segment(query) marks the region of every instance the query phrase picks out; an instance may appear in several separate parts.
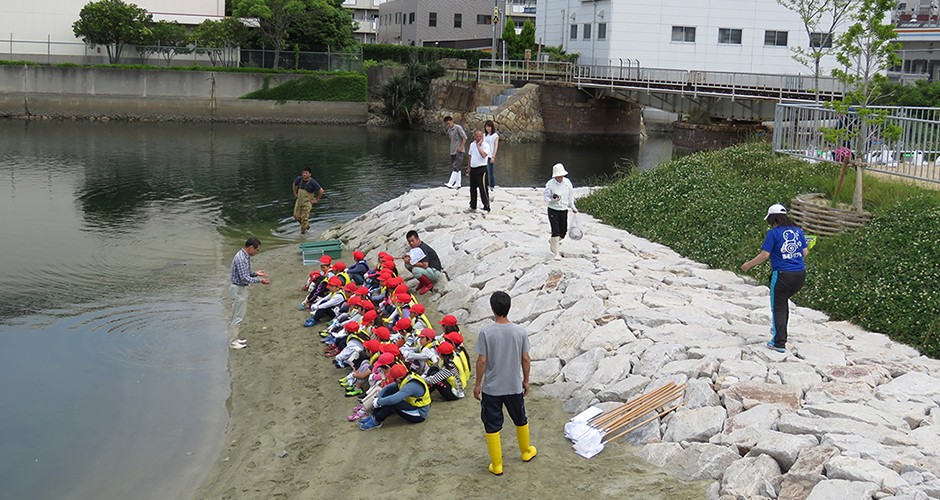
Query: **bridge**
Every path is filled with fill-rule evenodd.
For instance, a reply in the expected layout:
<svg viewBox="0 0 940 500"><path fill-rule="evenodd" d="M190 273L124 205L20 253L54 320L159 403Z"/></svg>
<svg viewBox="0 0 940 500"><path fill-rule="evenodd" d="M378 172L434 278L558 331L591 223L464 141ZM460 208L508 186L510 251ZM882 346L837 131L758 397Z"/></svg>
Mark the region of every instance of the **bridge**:
<svg viewBox="0 0 940 500"><path fill-rule="evenodd" d="M845 85L832 77L819 77L817 81L812 75L762 74L654 68L643 67L638 60L623 61L618 65L584 65L560 62L554 62L486 59L479 61L476 79L494 79L507 83L513 80L551 80L568 82L597 98L615 98L637 103L671 112L687 114L701 110L707 112L710 117L758 122L774 120L776 103L814 104L841 99L845 93Z"/></svg>

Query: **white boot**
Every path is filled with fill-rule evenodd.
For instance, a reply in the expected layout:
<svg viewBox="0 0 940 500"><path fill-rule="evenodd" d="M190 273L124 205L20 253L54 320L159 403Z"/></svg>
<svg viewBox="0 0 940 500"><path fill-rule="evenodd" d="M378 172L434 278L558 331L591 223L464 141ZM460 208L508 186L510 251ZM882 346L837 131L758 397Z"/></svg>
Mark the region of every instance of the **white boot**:
<svg viewBox="0 0 940 500"><path fill-rule="evenodd" d="M553 255L556 256L558 255L558 248L559 238L557 237L551 237L550 240L550 250Z"/></svg>
<svg viewBox="0 0 940 500"><path fill-rule="evenodd" d="M462 178L461 171L455 171L457 172L452 172L452 178L453 180L451 188L458 189L461 187L461 182Z"/></svg>
<svg viewBox="0 0 940 500"><path fill-rule="evenodd" d="M562 257L560 251L561 237L554 237L555 242L554 247L554 260L561 260Z"/></svg>

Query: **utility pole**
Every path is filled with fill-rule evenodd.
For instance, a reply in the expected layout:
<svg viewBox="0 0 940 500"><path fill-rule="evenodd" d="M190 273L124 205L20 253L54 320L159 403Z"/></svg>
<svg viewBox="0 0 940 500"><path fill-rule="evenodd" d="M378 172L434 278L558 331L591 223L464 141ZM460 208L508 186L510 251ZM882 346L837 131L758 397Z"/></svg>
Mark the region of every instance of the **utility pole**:
<svg viewBox="0 0 940 500"><path fill-rule="evenodd" d="M495 69L495 65L497 52L497 36L499 12L498 1L500 0L494 0L494 5L493 18L492 20L493 30L491 60L491 69Z"/></svg>

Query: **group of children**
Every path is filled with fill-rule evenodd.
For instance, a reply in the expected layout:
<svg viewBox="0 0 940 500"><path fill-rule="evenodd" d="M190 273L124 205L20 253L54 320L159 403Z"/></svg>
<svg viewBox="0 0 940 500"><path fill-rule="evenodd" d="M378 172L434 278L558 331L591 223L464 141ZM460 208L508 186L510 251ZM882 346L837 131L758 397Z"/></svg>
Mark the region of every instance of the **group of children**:
<svg viewBox="0 0 940 500"><path fill-rule="evenodd" d="M311 272L302 289L308 294L298 309L309 310L311 317L304 323L304 327L314 327L325 321L325 328L319 332L326 357L331 358L336 367L349 372L338 380L347 397L359 397L359 403L347 418L352 422L357 422L362 430L377 429L388 416L395 414L414 424L427 418L432 393L436 391L446 402L462 398L470 375L469 355L464 347L456 317L448 315L438 322L444 331L439 335L425 314L425 307L418 302L398 273L394 258L385 252L379 252L379 264L373 268L369 267L362 252L357 251L352 253L356 262L350 267L325 255L320 259L320 270Z"/></svg>

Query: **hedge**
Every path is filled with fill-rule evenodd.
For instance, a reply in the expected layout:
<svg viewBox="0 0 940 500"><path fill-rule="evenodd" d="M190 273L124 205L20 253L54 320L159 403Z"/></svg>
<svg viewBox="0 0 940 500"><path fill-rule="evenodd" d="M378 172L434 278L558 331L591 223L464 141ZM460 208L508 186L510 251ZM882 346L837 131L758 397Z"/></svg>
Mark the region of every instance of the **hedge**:
<svg viewBox="0 0 940 500"><path fill-rule="evenodd" d="M281 102L288 101L330 101L367 102L367 80L365 76L358 73L340 72L306 76L298 79L290 80L274 87L267 88L268 80L265 81L265 88L252 92L241 97L241 99L274 100Z"/></svg>
<svg viewBox="0 0 940 500"><path fill-rule="evenodd" d="M404 64L411 62L414 54L418 62L425 63L451 58L467 60L467 68L476 68L480 59L489 59L491 54L477 50L462 50L432 47L417 47L381 44L363 44L362 48L364 60L387 61L392 61Z"/></svg>

